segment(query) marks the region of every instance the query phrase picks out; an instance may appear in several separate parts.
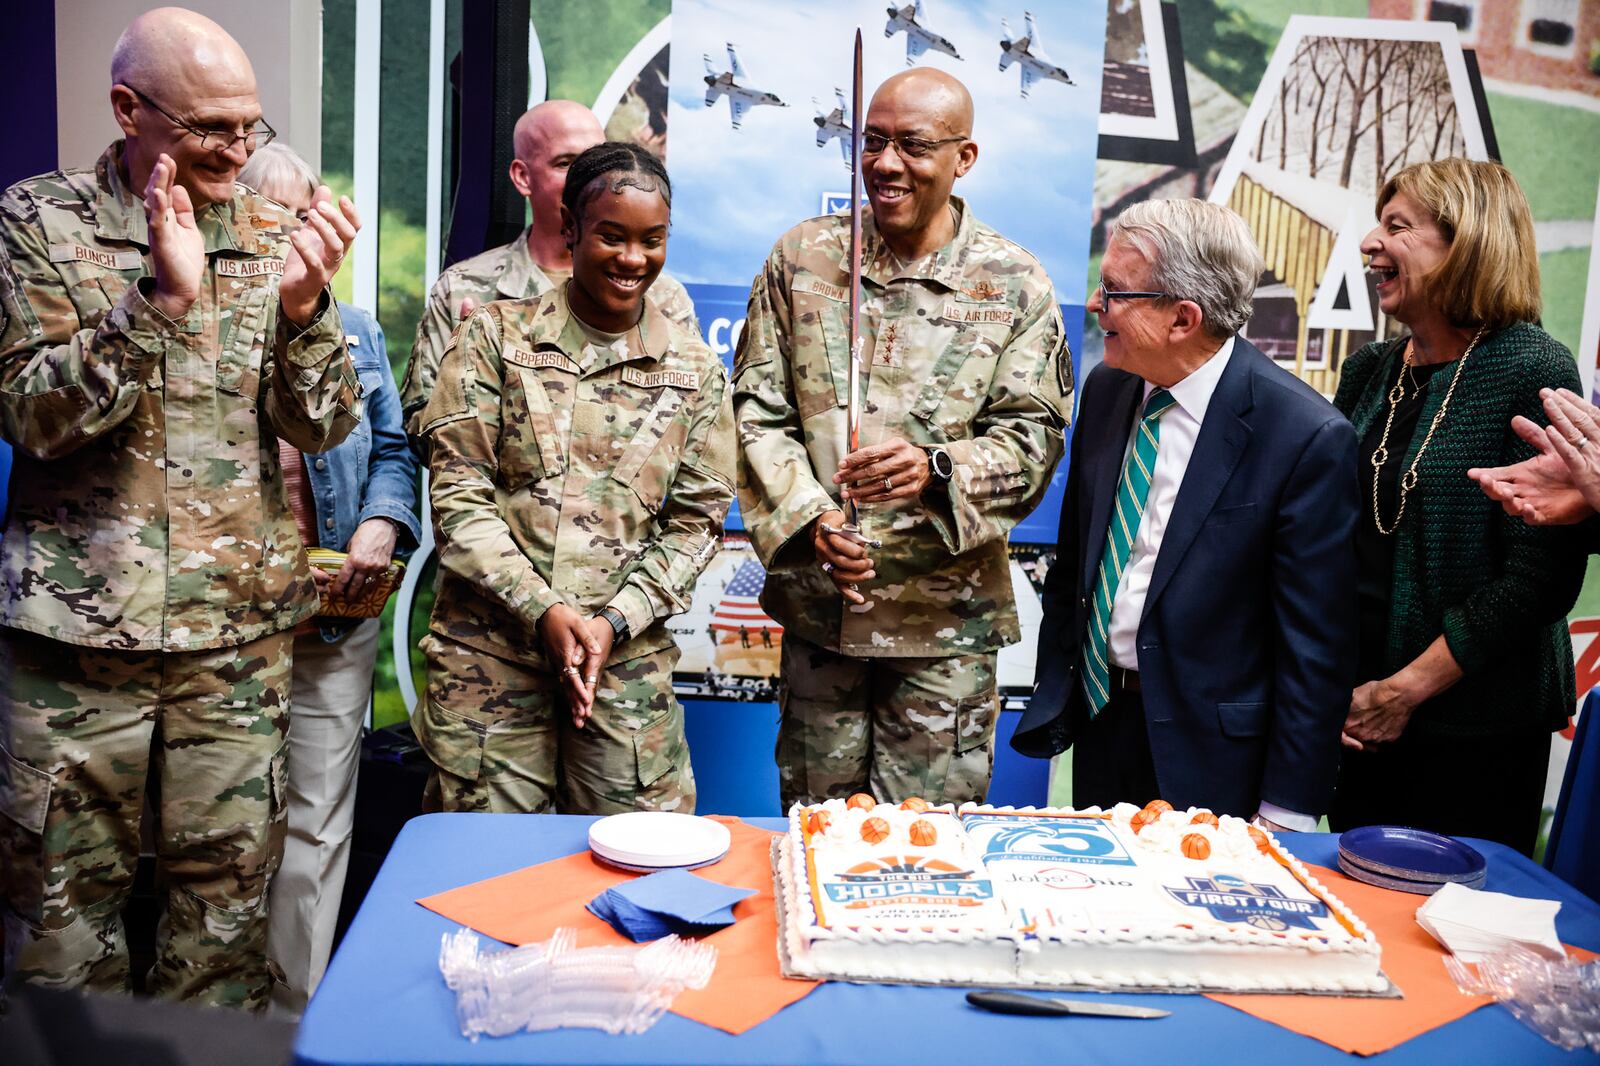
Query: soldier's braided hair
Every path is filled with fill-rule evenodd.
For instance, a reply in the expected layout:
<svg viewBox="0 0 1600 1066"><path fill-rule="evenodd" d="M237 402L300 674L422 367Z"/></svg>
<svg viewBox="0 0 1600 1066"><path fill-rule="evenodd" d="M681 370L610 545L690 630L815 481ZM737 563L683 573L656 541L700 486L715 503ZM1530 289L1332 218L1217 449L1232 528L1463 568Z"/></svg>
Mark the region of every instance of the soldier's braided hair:
<svg viewBox="0 0 1600 1066"><path fill-rule="evenodd" d="M666 169L657 157L644 148L629 142L607 141L586 150L570 164L562 194L562 202L576 227L581 225L581 211L604 187L617 194L629 186L648 192L658 192L670 209L671 201L671 188Z"/></svg>

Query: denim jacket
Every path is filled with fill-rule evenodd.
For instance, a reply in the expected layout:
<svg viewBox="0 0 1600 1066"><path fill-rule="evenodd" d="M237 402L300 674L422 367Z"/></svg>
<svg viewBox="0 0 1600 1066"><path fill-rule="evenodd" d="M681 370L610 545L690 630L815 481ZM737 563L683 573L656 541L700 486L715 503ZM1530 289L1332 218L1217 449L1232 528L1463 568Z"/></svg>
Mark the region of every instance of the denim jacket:
<svg viewBox="0 0 1600 1066"><path fill-rule="evenodd" d="M420 523L417 513L417 466L403 431L400 398L386 353L383 330L370 314L340 301L338 308L344 327L348 349L363 388L367 414L344 441L325 453L304 455L315 506L316 526L321 546L345 551L358 525L376 516L393 520L400 529L395 556L405 558L416 548L420 538ZM347 620L331 620L318 623L324 639L333 643L353 627Z"/></svg>

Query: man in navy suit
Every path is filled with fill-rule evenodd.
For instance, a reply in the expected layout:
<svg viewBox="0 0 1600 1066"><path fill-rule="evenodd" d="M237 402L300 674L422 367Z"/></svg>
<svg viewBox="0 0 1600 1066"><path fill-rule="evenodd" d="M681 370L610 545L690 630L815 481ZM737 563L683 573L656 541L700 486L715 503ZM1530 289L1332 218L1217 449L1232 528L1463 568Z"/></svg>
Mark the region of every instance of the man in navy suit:
<svg viewBox="0 0 1600 1066"><path fill-rule="evenodd" d="M1072 802L1078 807L1164 798L1178 807L1201 806L1280 829L1312 830L1332 795L1356 662L1355 527L1358 508L1357 441L1351 425L1326 400L1237 335L1249 317L1263 261L1243 220L1226 208L1197 200L1162 200L1132 206L1112 224L1099 287L1089 302L1105 333L1105 360L1086 380L1072 446L1057 559L1046 580L1035 693L1012 742L1022 753L1045 758L1074 746Z"/></svg>

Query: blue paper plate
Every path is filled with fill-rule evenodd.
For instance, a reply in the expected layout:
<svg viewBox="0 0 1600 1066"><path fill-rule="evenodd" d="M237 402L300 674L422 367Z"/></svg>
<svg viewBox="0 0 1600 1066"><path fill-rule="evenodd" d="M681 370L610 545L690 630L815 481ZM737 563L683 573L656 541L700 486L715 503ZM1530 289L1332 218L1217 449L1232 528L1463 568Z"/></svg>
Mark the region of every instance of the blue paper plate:
<svg viewBox="0 0 1600 1066"><path fill-rule="evenodd" d="M1339 851L1352 862L1367 870L1386 876L1416 881L1446 882L1456 881L1465 883L1483 878L1486 871L1486 859L1474 849L1448 836L1409 827L1377 825L1348 830L1339 837Z"/></svg>
<svg viewBox="0 0 1600 1066"><path fill-rule="evenodd" d="M1436 881L1421 881L1387 876L1364 868L1351 862L1342 851L1338 857L1338 865L1340 870L1352 879L1383 888L1415 894L1430 895L1442 888L1446 882ZM1481 876L1461 883L1463 887L1476 889L1481 888L1485 879Z"/></svg>

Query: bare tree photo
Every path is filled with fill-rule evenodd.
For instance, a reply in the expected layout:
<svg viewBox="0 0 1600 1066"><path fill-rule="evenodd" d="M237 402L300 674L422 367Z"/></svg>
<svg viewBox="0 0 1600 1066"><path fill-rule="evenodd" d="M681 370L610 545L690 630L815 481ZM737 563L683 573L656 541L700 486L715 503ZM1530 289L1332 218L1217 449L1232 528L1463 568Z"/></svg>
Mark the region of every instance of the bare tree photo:
<svg viewBox="0 0 1600 1066"><path fill-rule="evenodd" d="M1436 42L1310 36L1301 40L1256 140L1255 161L1349 188L1366 188L1376 195L1386 180L1409 163L1464 153L1465 144L1442 48Z"/></svg>

